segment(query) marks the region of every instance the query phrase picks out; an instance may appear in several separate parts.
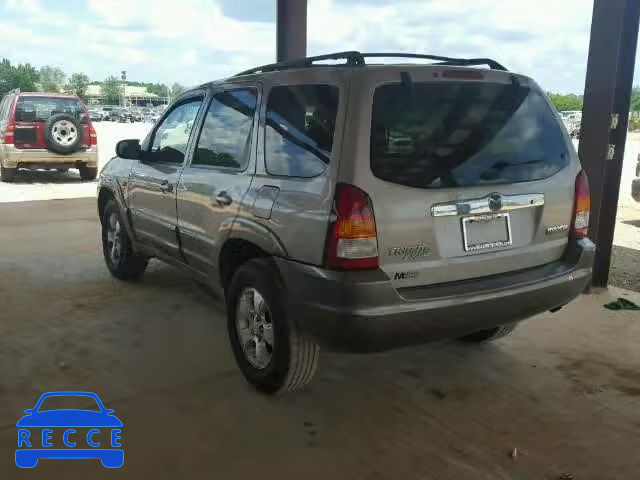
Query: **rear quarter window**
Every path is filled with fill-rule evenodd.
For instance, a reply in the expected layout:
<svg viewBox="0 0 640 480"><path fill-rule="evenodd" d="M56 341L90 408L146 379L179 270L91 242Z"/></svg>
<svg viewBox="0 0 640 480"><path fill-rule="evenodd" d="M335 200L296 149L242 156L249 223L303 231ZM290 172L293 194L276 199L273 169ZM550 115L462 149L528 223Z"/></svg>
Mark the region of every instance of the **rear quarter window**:
<svg viewBox="0 0 640 480"><path fill-rule="evenodd" d="M569 150L560 126L542 93L535 89L517 85L473 82L426 82L413 84L410 89L398 83L380 86L374 92L371 132L371 170L376 177L391 182L419 188L447 188L524 182L542 179L553 175L569 164Z"/></svg>
<svg viewBox="0 0 640 480"><path fill-rule="evenodd" d="M322 84L282 86L273 87L270 91L267 104L265 135L265 158L266 168L269 174L280 176L305 177L314 177L325 171L330 161L332 149L339 98L339 89L335 86Z"/></svg>
<svg viewBox="0 0 640 480"><path fill-rule="evenodd" d="M4 122L8 120L10 108L11 100L13 97L9 96L5 96L0 102L0 121Z"/></svg>

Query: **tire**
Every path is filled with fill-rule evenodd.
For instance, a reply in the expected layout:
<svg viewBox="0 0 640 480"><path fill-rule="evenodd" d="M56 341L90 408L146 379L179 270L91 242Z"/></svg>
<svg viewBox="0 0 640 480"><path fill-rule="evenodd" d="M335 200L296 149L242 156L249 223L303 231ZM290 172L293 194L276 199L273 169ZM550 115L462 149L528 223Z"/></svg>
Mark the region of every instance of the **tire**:
<svg viewBox="0 0 640 480"><path fill-rule="evenodd" d="M107 202L102 214L102 237L103 253L105 261L110 272L114 277L124 280L131 280L139 278L144 274L148 263L148 257L136 254L132 248L131 241L125 228L122 214L115 200L112 199ZM118 242L117 246L113 246L116 241ZM113 222L117 221L117 227Z"/></svg>
<svg viewBox="0 0 640 480"><path fill-rule="evenodd" d="M288 318L283 297L286 293L275 266L269 258L257 258L246 262L239 267L225 291L228 331L232 349L238 365L247 381L259 391L268 394L274 394L298 390L311 381L317 367L319 356L319 346L301 332L293 318ZM255 292L261 297L266 308L258 309L264 312L263 335L265 347L259 351L269 353L268 362L258 365L258 350L255 337L243 343L248 347L244 349L240 332L242 323L242 315L245 299L253 298L253 307L257 305ZM243 337L251 336L250 328L246 328ZM269 335L272 342L270 352L268 346Z"/></svg>
<svg viewBox="0 0 640 480"><path fill-rule="evenodd" d="M512 333L515 329L519 323L513 323L504 325L487 330L483 330L461 338L462 341L472 343L479 343L492 341L497 340L506 336Z"/></svg>
<svg viewBox="0 0 640 480"><path fill-rule="evenodd" d="M0 162L0 175L2 182L9 183L13 183L18 169L16 168L9 168L3 167Z"/></svg>
<svg viewBox="0 0 640 480"><path fill-rule="evenodd" d="M97 167L89 167L85 165L81 165L80 167L79 165L79 171L81 179L81 180L86 181L91 181L96 179L98 171Z"/></svg>
<svg viewBox="0 0 640 480"><path fill-rule="evenodd" d="M83 130L78 120L72 115L62 113L51 116L45 123L44 130L45 141L48 149L54 152L62 154L70 154L77 151L82 142Z"/></svg>

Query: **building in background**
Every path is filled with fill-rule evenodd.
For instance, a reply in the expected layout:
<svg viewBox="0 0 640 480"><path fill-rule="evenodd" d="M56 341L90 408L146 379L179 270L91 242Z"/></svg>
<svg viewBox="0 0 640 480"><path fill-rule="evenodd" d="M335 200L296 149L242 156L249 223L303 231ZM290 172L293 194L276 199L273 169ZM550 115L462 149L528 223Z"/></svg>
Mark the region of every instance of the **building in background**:
<svg viewBox="0 0 640 480"><path fill-rule="evenodd" d="M124 95L120 95L120 104L127 107L132 106L137 106L142 107L164 105L169 103L169 97L161 97L153 93L147 91L146 87L142 86L134 86L124 85ZM107 104L107 100L102 94L100 85L90 84L87 89L88 104Z"/></svg>

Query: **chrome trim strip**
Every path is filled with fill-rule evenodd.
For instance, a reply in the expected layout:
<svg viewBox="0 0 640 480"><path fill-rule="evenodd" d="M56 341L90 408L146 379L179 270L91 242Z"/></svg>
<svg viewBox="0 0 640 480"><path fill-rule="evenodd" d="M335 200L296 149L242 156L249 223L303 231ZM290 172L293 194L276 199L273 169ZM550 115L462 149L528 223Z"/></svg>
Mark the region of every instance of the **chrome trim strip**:
<svg viewBox="0 0 640 480"><path fill-rule="evenodd" d="M493 193L482 198L459 201L446 202L435 204L431 207L431 216L436 217L484 214L486 214L515 210L525 208L538 207L544 205L544 194L500 195L502 202L502 207L495 211L490 209L490 197L497 195Z"/></svg>

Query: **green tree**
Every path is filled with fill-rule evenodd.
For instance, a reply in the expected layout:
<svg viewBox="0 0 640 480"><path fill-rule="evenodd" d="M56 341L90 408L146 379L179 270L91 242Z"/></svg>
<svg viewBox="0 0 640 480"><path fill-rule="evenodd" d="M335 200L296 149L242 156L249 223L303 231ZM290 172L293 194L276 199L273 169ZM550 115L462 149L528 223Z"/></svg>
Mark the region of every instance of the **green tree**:
<svg viewBox="0 0 640 480"><path fill-rule="evenodd" d="M65 84L66 75L63 70L57 67L43 66L40 70L40 90L46 92L60 92L61 88Z"/></svg>
<svg viewBox="0 0 640 480"><path fill-rule="evenodd" d="M169 88L166 84L154 83L149 83L144 85L146 86L148 92L158 95L160 97L168 97L169 95Z"/></svg>
<svg viewBox="0 0 640 480"><path fill-rule="evenodd" d="M75 73L71 75L67 88L84 101L87 102L87 90L90 83L90 79L86 74L82 73Z"/></svg>
<svg viewBox="0 0 640 480"><path fill-rule="evenodd" d="M630 111L635 112L636 112L640 111L640 86L634 86L632 90L631 96Z"/></svg>
<svg viewBox="0 0 640 480"><path fill-rule="evenodd" d="M3 59L0 62L0 96L4 95L9 91L19 87L23 91L35 91L39 76L38 72L34 67L29 64L20 64L17 66L13 66L8 59Z"/></svg>
<svg viewBox="0 0 640 480"><path fill-rule="evenodd" d="M175 98L176 97L185 91L185 87L176 82L171 88L171 97Z"/></svg>
<svg viewBox="0 0 640 480"><path fill-rule="evenodd" d="M28 64L20 64L16 69L16 87L23 91L37 91L37 84L40 79L38 71L32 65Z"/></svg>
<svg viewBox="0 0 640 480"><path fill-rule="evenodd" d="M583 97L572 94L565 95L557 93L548 92L547 94L550 99L558 111L578 110L582 110L583 104Z"/></svg>
<svg viewBox="0 0 640 480"><path fill-rule="evenodd" d="M112 105L119 104L122 91L121 82L113 75L108 77L102 82L101 87L101 95L105 100L108 105Z"/></svg>

